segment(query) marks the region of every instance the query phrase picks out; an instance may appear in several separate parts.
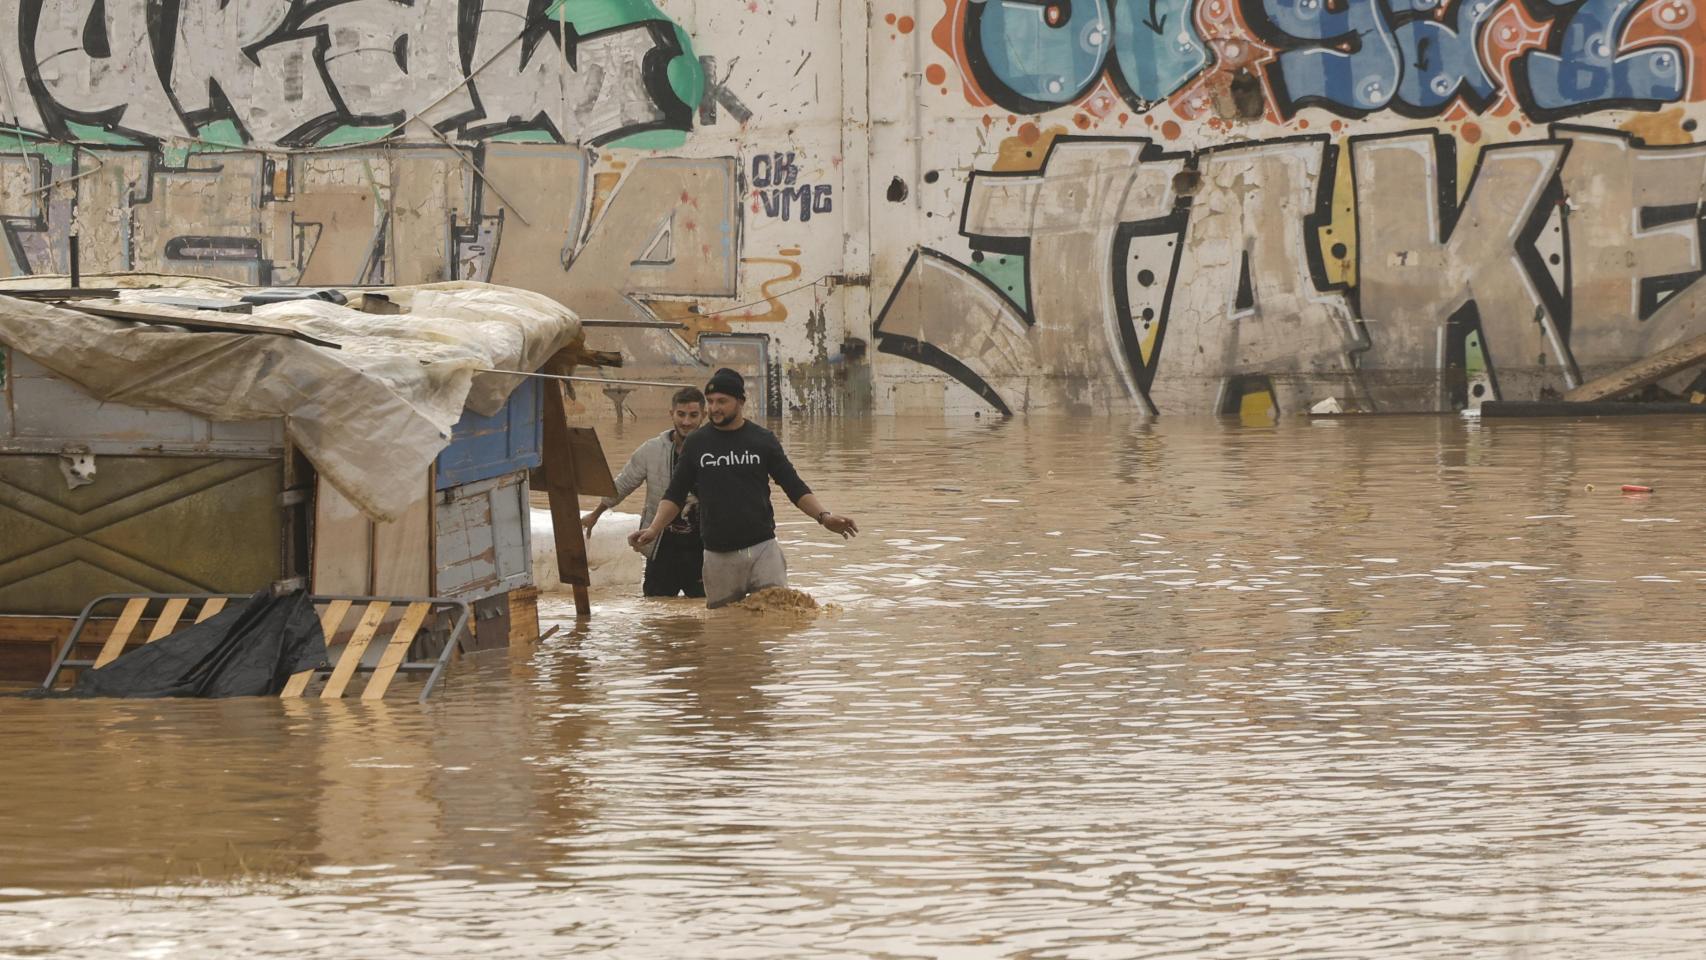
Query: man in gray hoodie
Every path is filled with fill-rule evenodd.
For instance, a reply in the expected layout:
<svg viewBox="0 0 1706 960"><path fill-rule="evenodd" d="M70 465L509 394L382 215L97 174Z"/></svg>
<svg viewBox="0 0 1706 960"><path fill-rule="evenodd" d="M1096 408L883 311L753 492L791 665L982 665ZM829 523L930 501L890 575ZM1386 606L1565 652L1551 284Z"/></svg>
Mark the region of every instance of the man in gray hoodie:
<svg viewBox="0 0 1706 960"><path fill-rule="evenodd" d="M642 483L648 488L639 528L650 526L673 473L677 457L687 436L701 426L705 413L705 397L699 389L687 386L672 397L671 429L645 442L634 453L615 480L617 496L602 499L598 507L581 520L589 535L602 514L632 494ZM668 526L660 538L639 548L647 558L642 591L647 597L672 597L684 594L692 598L703 598L703 551L696 503Z"/></svg>

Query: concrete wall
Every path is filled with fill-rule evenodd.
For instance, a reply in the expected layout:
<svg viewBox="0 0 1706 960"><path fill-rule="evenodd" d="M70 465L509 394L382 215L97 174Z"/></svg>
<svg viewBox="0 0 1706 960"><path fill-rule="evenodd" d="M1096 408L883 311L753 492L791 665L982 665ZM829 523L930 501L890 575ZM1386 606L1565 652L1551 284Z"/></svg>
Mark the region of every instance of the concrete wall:
<svg viewBox="0 0 1706 960"><path fill-rule="evenodd" d="M0 272L64 273L75 234L85 273L129 269L212 274L261 283L347 284L479 278L540 289L592 317L679 320L686 330L614 335L638 374L702 379L705 361L737 356L783 409L813 412L1061 411L1190 413L1301 408L1328 395L1392 410L1538 397L1698 331L1706 145L1694 144L1706 82L1694 62L1706 30L1691 0L874 0L570 0L562 17L548 0L242 0L0 0L0 110L23 134L0 136ZM583 390L589 410L615 408Z"/></svg>

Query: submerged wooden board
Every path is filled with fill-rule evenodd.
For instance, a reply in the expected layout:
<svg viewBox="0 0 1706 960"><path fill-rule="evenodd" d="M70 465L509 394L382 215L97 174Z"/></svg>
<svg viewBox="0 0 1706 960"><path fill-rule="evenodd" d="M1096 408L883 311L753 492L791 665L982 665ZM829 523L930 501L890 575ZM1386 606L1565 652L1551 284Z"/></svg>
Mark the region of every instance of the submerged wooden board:
<svg viewBox="0 0 1706 960"><path fill-rule="evenodd" d="M1644 403L1609 401L1599 402L1557 402L1487 401L1480 407L1482 418L1534 418L1676 415L1706 415L1706 404L1672 403Z"/></svg>
<svg viewBox="0 0 1706 960"><path fill-rule="evenodd" d="M1564 401L1571 402L1608 400L1627 394L1706 361L1706 334L1679 343L1658 353L1581 385L1565 394Z"/></svg>

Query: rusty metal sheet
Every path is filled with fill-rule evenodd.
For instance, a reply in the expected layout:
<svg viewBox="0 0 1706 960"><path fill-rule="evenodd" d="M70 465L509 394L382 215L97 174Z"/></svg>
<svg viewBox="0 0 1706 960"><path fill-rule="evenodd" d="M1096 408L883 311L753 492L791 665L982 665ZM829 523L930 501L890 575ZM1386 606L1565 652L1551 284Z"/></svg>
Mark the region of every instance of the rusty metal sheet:
<svg viewBox="0 0 1706 960"><path fill-rule="evenodd" d="M283 460L160 456L98 456L93 483L71 490L57 455L0 453L0 614L73 615L96 596L111 593L164 592L247 593L261 588L281 577L284 514L278 503L284 480Z"/></svg>

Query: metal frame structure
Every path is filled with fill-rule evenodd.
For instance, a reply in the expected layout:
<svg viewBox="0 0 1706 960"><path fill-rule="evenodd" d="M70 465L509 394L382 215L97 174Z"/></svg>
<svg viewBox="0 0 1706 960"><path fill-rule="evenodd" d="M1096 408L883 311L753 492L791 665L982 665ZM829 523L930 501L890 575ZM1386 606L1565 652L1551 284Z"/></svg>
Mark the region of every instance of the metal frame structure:
<svg viewBox="0 0 1706 960"><path fill-rule="evenodd" d="M392 669L399 673L426 674L425 684L417 702L426 701L440 678L453 651L466 648L472 607L468 601L438 597L327 596L313 595L309 600L325 616L324 608L339 604L345 605L338 619L342 620L349 609L359 604L371 611L374 604L386 604L385 609L368 630L365 617L358 633L367 628L368 639L392 606L406 610L412 605L423 604L430 606L421 618L455 614L443 647L433 659L400 661ZM88 669L107 662L99 659L73 659L72 655L98 607L103 604L124 603L128 609L132 601L144 600L143 612L156 601L178 605L178 614L170 621L174 628L190 601L203 600L201 609L206 610L210 601L219 601L212 611L199 616L186 627L216 614L230 601L251 599L252 594L139 593L135 594L107 594L91 600L81 612L41 687L50 691L64 669ZM373 674L383 667L358 663L346 676L359 672ZM155 633L143 642L152 642L175 631L161 633L157 617ZM296 675L332 675L336 666ZM141 612L125 630L125 642L142 617ZM409 641L411 649L422 640L418 633ZM367 646L365 638L355 655L364 655ZM121 613L115 631L127 615Z"/></svg>

